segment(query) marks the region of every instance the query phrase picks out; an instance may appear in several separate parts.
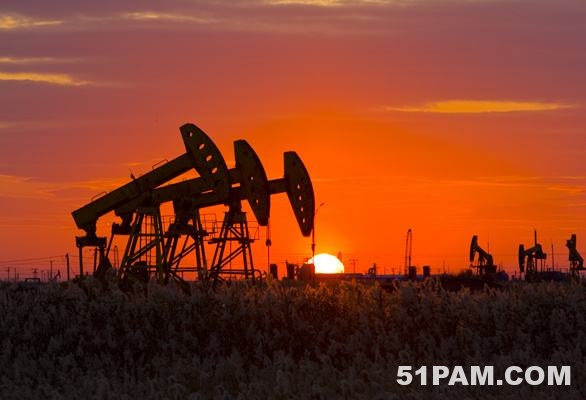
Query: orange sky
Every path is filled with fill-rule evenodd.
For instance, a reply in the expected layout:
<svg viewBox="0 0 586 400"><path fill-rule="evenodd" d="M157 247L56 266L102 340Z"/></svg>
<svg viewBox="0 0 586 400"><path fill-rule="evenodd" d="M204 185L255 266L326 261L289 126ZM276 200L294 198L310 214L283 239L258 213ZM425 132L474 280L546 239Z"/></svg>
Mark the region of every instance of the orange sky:
<svg viewBox="0 0 586 400"><path fill-rule="evenodd" d="M402 269L406 230L413 228L413 263L454 271L466 266L471 235L478 234L480 246L489 247L497 262L513 272L519 243L532 244L534 227L547 253L555 246L556 265L568 267L565 239L576 232L579 250L585 248L586 182L586 81L582 75L586 67L586 6L583 1L509 0L296 1L186 2L105 2L99 7L62 0L51 4L22 5L17 1L2 2L0 15L0 277L11 259L41 258L45 268L49 256L75 253L74 235L79 235L70 214L101 191L114 189L161 160L178 156L184 148L177 128L187 121L197 124L213 138L229 163L233 162L232 141L245 138L257 151L270 178L282 176L282 152L293 149L302 157L313 179L317 204L325 202L317 217L317 252L342 253L344 262L356 258L356 271L363 272L375 262L387 272ZM285 195L279 195L272 204L272 262L299 261L310 255L310 239L301 237ZM266 266L263 229L254 257L260 266ZM107 234L109 217L100 226ZM21 262L23 271L35 263Z"/></svg>

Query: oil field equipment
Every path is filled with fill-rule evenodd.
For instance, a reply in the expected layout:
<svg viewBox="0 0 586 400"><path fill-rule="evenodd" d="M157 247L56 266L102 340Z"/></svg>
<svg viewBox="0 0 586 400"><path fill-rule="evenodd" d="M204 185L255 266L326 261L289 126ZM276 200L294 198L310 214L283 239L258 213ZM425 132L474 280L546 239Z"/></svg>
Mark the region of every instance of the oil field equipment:
<svg viewBox="0 0 586 400"><path fill-rule="evenodd" d="M570 270L574 273L581 270L585 269L583 265L584 261L583 258L577 250L576 245L577 247L577 241L576 234L572 234L570 239L566 241L566 247L568 247L569 251Z"/></svg>
<svg viewBox="0 0 586 400"><path fill-rule="evenodd" d="M198 280L216 282L238 276L254 281L259 271L255 270L250 246L254 239L250 234L246 214L242 209L242 201L246 199L260 227L268 225L270 214L270 196L286 192L303 236L309 236L313 229L315 202L312 184L308 173L299 156L293 151L284 152L284 177L268 181L263 165L252 147L244 140L234 141L236 166L229 170L218 148L204 132L193 124L186 124L179 127L186 150L183 155L156 167L151 171L76 210L72 214L77 226L85 231L85 235L75 238L80 254L80 273L83 274L82 249L89 246L100 249L96 275L101 275L111 267L108 256L115 236L128 237L118 272L121 281L146 281L153 278L162 284L174 280L184 288L188 287L182 276L184 272L196 272ZM110 239L96 236L97 219L112 211L120 218L120 223L113 223ZM207 219L201 211L206 208L219 205L227 206L221 226L217 229L213 219ZM161 215L161 205L172 202L174 213L171 223L165 224ZM175 183L169 182L192 169L200 176ZM211 264L207 260L205 243L215 246ZM195 254L195 265L183 261L190 254ZM231 268L232 260L241 259L242 265L238 268Z"/></svg>
<svg viewBox="0 0 586 400"><path fill-rule="evenodd" d="M413 229L409 228L406 235L406 244L405 248L404 265L404 275L409 277L411 273L410 268L412 267L411 263L412 253L412 230Z"/></svg>
<svg viewBox="0 0 586 400"><path fill-rule="evenodd" d="M543 267L543 261L547 258L547 254L543 252L541 244L537 243L537 233L538 232L534 231L534 246L528 249L525 249L523 244L519 245L518 259L519 261L519 268L521 273L525 272L529 275L532 273L537 272L537 260L541 260L541 267Z"/></svg>
<svg viewBox="0 0 586 400"><path fill-rule="evenodd" d="M478 245L478 235L473 235L470 246L470 253L469 255L471 266L477 269L477 273L480 277L486 274L492 274L496 273L496 267L493 262L493 256ZM476 265L473 265L476 256L478 253L478 261Z"/></svg>

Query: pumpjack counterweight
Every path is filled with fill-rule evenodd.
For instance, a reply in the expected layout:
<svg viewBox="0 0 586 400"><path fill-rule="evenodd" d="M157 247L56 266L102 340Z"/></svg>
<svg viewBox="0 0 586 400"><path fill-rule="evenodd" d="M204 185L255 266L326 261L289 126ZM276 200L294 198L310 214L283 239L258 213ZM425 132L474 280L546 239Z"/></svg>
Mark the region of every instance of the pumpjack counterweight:
<svg viewBox="0 0 586 400"><path fill-rule="evenodd" d="M77 226L85 231L85 236L77 237L76 242L80 250L80 271L82 247L91 246L100 248L100 261L95 273L102 274L111 266L108 256L114 237L127 237L126 248L117 274L122 281L143 281L154 278L163 284L173 280L188 289L182 272L196 272L199 280L219 282L236 274L253 281L258 273L254 268L250 244L255 240L250 237L248 220L240 202L247 201L259 225L267 226L270 215L270 195L287 193L302 234L307 237L312 233L315 210L313 187L306 168L297 154L291 151L284 153L285 172L282 178L268 180L260 159L250 145L244 140L234 141L235 167L229 170L218 148L204 132L193 124L185 124L180 129L186 153L162 165L71 213ZM228 207L219 235L203 221L201 211L218 204ZM96 236L96 222L112 210L121 220L113 224L110 240ZM159 207L168 202L173 203L174 217L170 223L164 225ZM176 183L168 183L192 168L200 177ZM215 246L214 256L209 266L205 244ZM239 259L242 265L232 269L232 262ZM187 261L190 255L195 255L195 261ZM226 245L236 243L236 247Z"/></svg>

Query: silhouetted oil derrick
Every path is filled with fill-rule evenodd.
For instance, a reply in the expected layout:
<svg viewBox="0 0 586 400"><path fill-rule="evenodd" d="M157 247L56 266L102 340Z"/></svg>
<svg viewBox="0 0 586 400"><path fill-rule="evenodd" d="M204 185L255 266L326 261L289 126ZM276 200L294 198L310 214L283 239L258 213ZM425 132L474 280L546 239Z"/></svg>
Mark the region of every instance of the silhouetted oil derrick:
<svg viewBox="0 0 586 400"><path fill-rule="evenodd" d="M572 273L576 273L581 270L585 269L583 265L584 261L583 258L578 251L576 247L577 245L577 241L576 234L572 234L569 240L566 241L566 247L568 247L569 251L570 270Z"/></svg>
<svg viewBox="0 0 586 400"><path fill-rule="evenodd" d="M254 268L250 245L254 239L250 236L248 222L242 208L242 201L247 201L259 225L267 226L270 214L270 195L287 193L302 234L309 237L313 229L315 206L312 184L303 162L295 152L286 152L284 156L285 172L283 177L269 181L259 158L250 145L244 139L234 142L236 166L229 170L220 152L211 139L193 124L186 124L180 128L186 150L185 154L155 168L150 172L73 212L74 219L78 227L86 232L85 236L76 238L78 247L92 246L100 248L101 260L96 273L103 274L110 266L108 254L115 236L128 236L127 243L118 274L122 281L133 280L144 281L154 278L159 282L166 283L173 279L187 289L182 272L197 272L198 279L217 281L237 275L254 281L257 272ZM228 206L219 234L215 236L214 225L202 219L201 209L220 205ZM96 237L96 223L99 218L112 211L121 218L121 222L113 224L111 236L106 247L106 238ZM169 224L164 224L160 212L161 205L172 201L175 216ZM193 168L200 177L169 184L174 179ZM206 242L215 246L212 264L208 266L205 247ZM196 265L185 265L184 260L194 252ZM241 259L242 267L232 269L232 260Z"/></svg>
<svg viewBox="0 0 586 400"><path fill-rule="evenodd" d="M537 241L537 233L535 230L534 235L534 246L530 248L526 249L523 244L519 244L518 260L519 258L519 268L521 273L525 272L527 277L533 273L537 272L538 261L541 261L540 267L543 269L543 261L547 259L547 254L543 252L542 247Z"/></svg>
<svg viewBox="0 0 586 400"><path fill-rule="evenodd" d="M493 256L478 245L478 236L474 234L471 241L470 250L470 258L471 267L476 268L478 276L483 276L487 274L492 274L496 273L496 267L493 262ZM473 264L476 257L476 254L478 254L478 260L477 264Z"/></svg>

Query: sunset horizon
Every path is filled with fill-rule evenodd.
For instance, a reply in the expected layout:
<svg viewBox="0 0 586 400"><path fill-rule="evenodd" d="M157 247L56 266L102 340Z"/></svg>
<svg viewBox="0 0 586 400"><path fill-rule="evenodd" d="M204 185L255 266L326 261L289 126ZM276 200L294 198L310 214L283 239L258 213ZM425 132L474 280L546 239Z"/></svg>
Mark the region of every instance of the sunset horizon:
<svg viewBox="0 0 586 400"><path fill-rule="evenodd" d="M283 177L283 152L295 151L309 170L317 204L324 203L315 220L315 252L340 255L344 264L354 263L356 272L365 273L375 264L387 274L403 272L407 229L413 232L413 265L429 265L433 273L457 273L470 267L469 248L473 234L508 274L518 274L518 247L533 245L535 229L552 268L552 247L556 270L569 270L567 240L576 233L578 250L586 243L586 134L585 27L586 9L581 1L440 0L243 1L237 3L209 1L126 4L110 1L97 6L66 1L32 6L10 0L0 8L0 204L0 276L10 267L29 277L33 269L64 268L66 252L72 257L72 271L77 271L75 237L81 235L70 214L104 192L110 192L185 151L178 127L194 122L217 144L229 167L234 167L233 141L244 139L256 150L270 180ZM270 226L270 259L284 274L285 262L302 263L312 257L312 239L301 235L286 194L272 198ZM252 249L255 267L267 272L266 230L261 228ZM99 234L108 237L114 217L112 212L98 221ZM221 221L225 209L218 206L212 210ZM92 262L91 248L83 254Z"/></svg>

